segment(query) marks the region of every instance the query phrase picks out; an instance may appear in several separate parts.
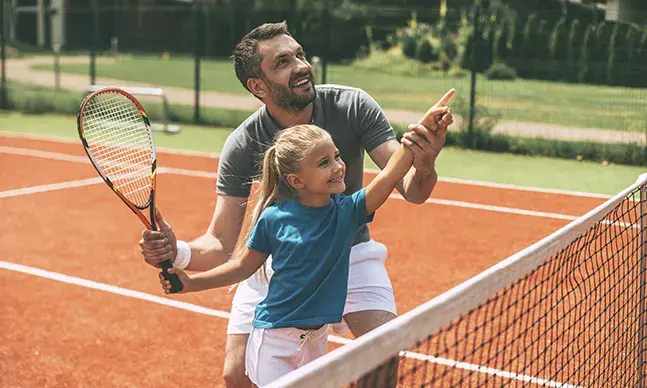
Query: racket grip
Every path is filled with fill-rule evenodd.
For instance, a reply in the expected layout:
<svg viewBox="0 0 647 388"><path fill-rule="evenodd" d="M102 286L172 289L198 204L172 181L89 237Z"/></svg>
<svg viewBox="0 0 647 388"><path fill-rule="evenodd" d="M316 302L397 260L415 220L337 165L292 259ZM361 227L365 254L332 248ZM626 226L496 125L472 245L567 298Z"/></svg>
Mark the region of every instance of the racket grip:
<svg viewBox="0 0 647 388"><path fill-rule="evenodd" d="M179 292L184 288L179 278L176 274L169 274L168 271L172 266L171 260L167 260L161 263L162 270L162 274L166 280L170 281L171 285L170 293L177 293Z"/></svg>

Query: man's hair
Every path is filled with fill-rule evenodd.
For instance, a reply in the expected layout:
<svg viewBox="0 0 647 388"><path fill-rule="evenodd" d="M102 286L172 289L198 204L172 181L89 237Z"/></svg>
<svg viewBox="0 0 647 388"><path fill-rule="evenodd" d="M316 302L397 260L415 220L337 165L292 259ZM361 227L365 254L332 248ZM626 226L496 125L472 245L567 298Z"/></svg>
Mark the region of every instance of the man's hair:
<svg viewBox="0 0 647 388"><path fill-rule="evenodd" d="M287 27L287 23L284 21L280 23L266 23L253 29L244 36L236 45L233 53L234 65L237 78L246 89L251 92L247 85L247 80L251 78L261 78L263 74L260 65L263 58L258 52L258 44L262 41L271 39L279 35L284 35L291 36Z"/></svg>

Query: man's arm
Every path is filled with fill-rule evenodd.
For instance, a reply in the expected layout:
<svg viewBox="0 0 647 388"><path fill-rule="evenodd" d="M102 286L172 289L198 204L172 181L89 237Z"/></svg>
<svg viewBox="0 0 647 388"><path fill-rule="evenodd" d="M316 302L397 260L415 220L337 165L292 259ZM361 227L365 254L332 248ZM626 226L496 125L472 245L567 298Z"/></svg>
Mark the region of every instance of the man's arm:
<svg viewBox="0 0 647 388"><path fill-rule="evenodd" d="M401 195L409 202L419 204L426 201L433 190L437 181L437 174L434 168L431 168L429 172L421 172L413 166L401 181L397 183L396 188ZM397 140L392 139L385 142L370 152L369 155L371 158L380 169L384 169L391 157L400 145Z"/></svg>
<svg viewBox="0 0 647 388"><path fill-rule="evenodd" d="M206 271L228 261L234 249L241 230L245 213L247 197L218 196L213 216L208 229L205 234L188 243L191 251L191 259L186 269L192 271ZM175 245L176 237L172 227L158 214L157 218L160 231L144 230L140 244L145 261L150 265L158 267L161 262L168 259L174 260L177 253Z"/></svg>
<svg viewBox="0 0 647 388"><path fill-rule="evenodd" d="M216 204L212 220L206 233L189 243L191 250L191 261L186 269L192 271L205 271L220 265L228 261L235 248L238 239L240 234L246 209L247 198L241 197L224 196L218 195Z"/></svg>
<svg viewBox="0 0 647 388"><path fill-rule="evenodd" d="M412 151L414 157L413 166L404 178L397 184L396 188L407 201L419 204L425 202L433 190L438 178L435 168L435 161L445 143L447 128L453 121L451 112L446 105L451 99L456 90L451 89L433 106L424 114L418 124L409 125L409 131L403 135L402 144ZM383 170L388 161L399 146L397 140L389 140L372 150L369 154L375 163Z"/></svg>

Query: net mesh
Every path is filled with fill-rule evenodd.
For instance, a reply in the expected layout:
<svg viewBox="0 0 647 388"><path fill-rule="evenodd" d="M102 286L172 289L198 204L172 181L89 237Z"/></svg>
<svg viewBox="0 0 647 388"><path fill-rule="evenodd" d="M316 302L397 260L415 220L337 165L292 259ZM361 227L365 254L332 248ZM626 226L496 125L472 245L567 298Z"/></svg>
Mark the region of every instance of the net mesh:
<svg viewBox="0 0 647 388"><path fill-rule="evenodd" d="M136 206L143 208L147 206L149 201L152 187L152 167L155 157L152 135L137 106L128 98L120 93L114 92L104 92L96 95L89 100L82 114L83 135L88 145L89 153L99 171L111 181L114 187Z"/></svg>
<svg viewBox="0 0 647 388"><path fill-rule="evenodd" d="M645 201L637 184L585 216L536 244L490 269L469 286L462 287L453 301L460 314L449 317L443 302L432 301L390 323L388 328L348 352L343 347L295 372L277 386L337 386L358 387L449 387L540 386L564 387L597 386L645 386L645 270L641 221ZM321 377L327 368L328 381L315 384L313 378ZM462 301L473 299L472 306L461 309ZM398 345L399 337L411 339L409 343ZM527 267L519 275L510 273ZM362 337L347 347L361 342Z"/></svg>

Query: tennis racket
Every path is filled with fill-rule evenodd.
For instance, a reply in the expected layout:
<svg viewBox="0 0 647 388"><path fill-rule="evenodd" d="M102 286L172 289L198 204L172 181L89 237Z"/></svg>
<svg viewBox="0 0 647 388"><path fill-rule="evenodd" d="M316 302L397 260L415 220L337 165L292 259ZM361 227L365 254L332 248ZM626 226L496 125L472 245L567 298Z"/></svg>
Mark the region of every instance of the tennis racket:
<svg viewBox="0 0 647 388"><path fill-rule="evenodd" d="M88 156L100 176L113 191L135 214L149 230L157 230L155 219L156 155L150 123L143 107L132 95L118 88L104 88L89 95L82 101L77 118L77 127L80 138ZM181 291L182 285L177 275L166 273L172 266L171 260L166 260L161 265L163 276L171 282L173 293ZM148 209L149 219L143 214Z"/></svg>

